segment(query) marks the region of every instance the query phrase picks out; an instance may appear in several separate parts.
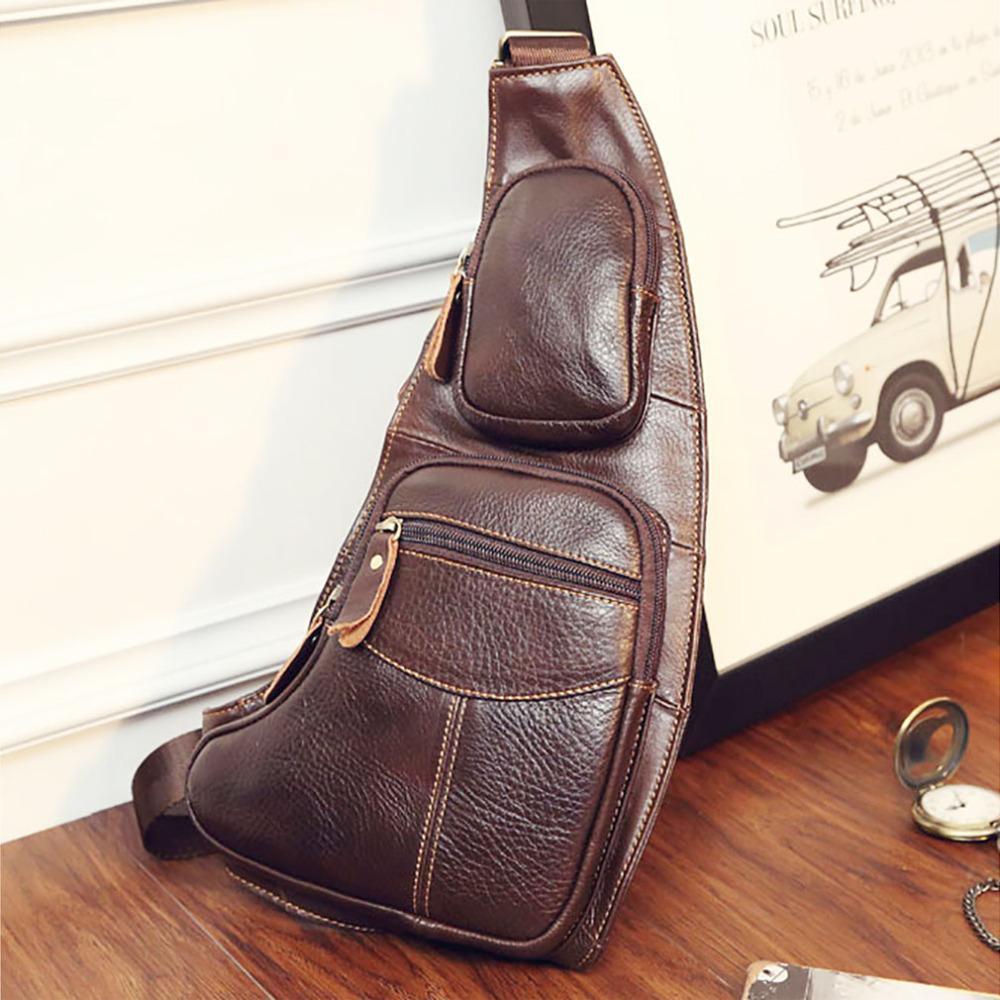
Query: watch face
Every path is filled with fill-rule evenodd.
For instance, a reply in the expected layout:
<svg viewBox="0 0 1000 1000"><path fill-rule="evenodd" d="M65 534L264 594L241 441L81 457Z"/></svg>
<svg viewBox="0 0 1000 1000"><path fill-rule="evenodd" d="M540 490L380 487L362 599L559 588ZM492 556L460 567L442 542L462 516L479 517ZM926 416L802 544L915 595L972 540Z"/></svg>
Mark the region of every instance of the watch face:
<svg viewBox="0 0 1000 1000"><path fill-rule="evenodd" d="M959 832L965 830L981 830L988 834L991 827L1000 824L1000 794L987 788L963 784L946 784L929 789L919 797L919 809L930 819L939 825Z"/></svg>

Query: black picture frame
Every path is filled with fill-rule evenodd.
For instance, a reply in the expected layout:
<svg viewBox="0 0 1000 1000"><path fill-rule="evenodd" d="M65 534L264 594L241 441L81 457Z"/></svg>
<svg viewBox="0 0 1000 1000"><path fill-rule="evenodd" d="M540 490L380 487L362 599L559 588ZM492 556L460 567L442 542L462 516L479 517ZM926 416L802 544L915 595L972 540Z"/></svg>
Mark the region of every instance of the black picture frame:
<svg viewBox="0 0 1000 1000"><path fill-rule="evenodd" d="M682 746L681 755L693 753L784 708L826 686L931 635L1000 600L1000 545L991 547L730 670L719 673L714 660L707 616L703 617L694 685L692 714Z"/></svg>
<svg viewBox="0 0 1000 1000"><path fill-rule="evenodd" d="M586 0L500 0L506 30L542 30L577 31L585 35L590 42L592 52L594 49L594 42Z"/></svg>
<svg viewBox="0 0 1000 1000"><path fill-rule="evenodd" d="M719 673L713 654L708 614L703 615L693 690L692 714L682 746L681 755L691 754L786 707L795 702L1000 600L1000 545L993 546L732 669ZM506 30L551 30L578 31L586 35L596 52L586 0L500 0Z"/></svg>

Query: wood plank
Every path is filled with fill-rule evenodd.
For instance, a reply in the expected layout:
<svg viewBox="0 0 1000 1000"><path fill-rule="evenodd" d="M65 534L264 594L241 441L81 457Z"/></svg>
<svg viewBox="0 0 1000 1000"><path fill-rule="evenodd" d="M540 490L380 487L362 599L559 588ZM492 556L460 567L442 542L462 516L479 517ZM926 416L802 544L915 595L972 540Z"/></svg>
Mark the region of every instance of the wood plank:
<svg viewBox="0 0 1000 1000"><path fill-rule="evenodd" d="M125 821L126 815L121 808L4 845L2 852L2 960L0 986L4 1000L51 1000L86 997L171 998L191 996L224 998L269 996L221 947L214 937L202 930L122 846L121 838L107 839L116 824L106 822L109 815Z"/></svg>
<svg viewBox="0 0 1000 1000"><path fill-rule="evenodd" d="M958 698L969 711L973 738L959 777L1000 788L1000 678L997 635L999 610L994 607L679 764L669 796L603 959L587 974L504 960L391 936L341 933L297 920L237 887L216 858L161 863L144 856L126 806L9 846L3 855L14 882L5 886L4 924L12 927L18 943L6 958L4 975L34 990L6 995L54 996L96 967L121 965L124 978L101 978L104 996L160 995L128 990L170 960L159 952L182 949L188 976L171 995L248 996L247 978L218 979L219 958L163 938L209 932L217 943L216 956L229 955L270 993L280 997L660 997L705 1000L736 997L750 962L771 958L984 991L998 987L998 958L976 939L961 915L961 896L969 884L997 871L997 850L993 844L952 844L920 834L909 818L909 798L892 773L891 746L898 722L917 702L942 693ZM72 893L76 865L62 864L72 846L99 845L117 868L92 873L86 891ZM138 923L142 933L113 935L97 949L89 943L118 907L124 924ZM41 958L56 941L78 958L51 971ZM1000 926L1000 903L994 893L981 906L985 918ZM151 910L144 868L167 894ZM46 942L31 930L33 906L50 927ZM42 872L54 895L33 888Z"/></svg>

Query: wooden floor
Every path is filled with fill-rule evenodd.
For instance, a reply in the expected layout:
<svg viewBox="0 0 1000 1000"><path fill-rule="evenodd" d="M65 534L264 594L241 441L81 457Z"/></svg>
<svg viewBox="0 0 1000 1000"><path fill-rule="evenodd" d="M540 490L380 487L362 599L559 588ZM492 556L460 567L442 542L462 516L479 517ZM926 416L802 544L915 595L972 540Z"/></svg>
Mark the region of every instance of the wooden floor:
<svg viewBox="0 0 1000 1000"><path fill-rule="evenodd" d="M587 974L507 961L387 936L335 933L294 919L239 889L216 857L166 864L143 855L127 806L4 846L2 998L237 997L323 998L652 997L704 1000L736 997L751 961L768 958L987 991L1000 989L998 957L975 938L960 913L965 887L998 870L995 844L952 844L924 836L911 825L908 796L895 780L889 758L897 723L918 701L944 693L958 698L970 713L972 740L960 777L1000 787L1000 699L997 608L992 608L680 764L664 808L603 959ZM996 893L982 907L986 919L1000 924Z"/></svg>

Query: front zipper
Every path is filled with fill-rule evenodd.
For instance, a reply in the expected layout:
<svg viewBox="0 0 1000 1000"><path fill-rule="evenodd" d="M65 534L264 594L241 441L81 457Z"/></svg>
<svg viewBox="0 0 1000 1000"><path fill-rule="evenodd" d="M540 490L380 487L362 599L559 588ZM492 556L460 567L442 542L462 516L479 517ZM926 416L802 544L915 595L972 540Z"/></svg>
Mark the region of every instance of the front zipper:
<svg viewBox="0 0 1000 1000"><path fill-rule="evenodd" d="M656 220L646 194L622 171L607 165L602 165L603 169L615 175L633 192L640 206L645 234L646 252L645 263L642 287L650 291L655 291L658 277L659 263L659 241L657 235Z"/></svg>
<svg viewBox="0 0 1000 1000"><path fill-rule="evenodd" d="M658 662L666 619L666 592L667 584L665 559L656 554L653 560L654 581L652 619L650 626L654 641L650 646L643 674L643 678L656 678L658 671ZM476 464L536 469L589 482L604 492L624 497L623 493L592 474L578 470L571 470L523 456L497 454L476 457ZM652 540L665 539L669 547L670 541L669 528L661 514L646 501L631 497L631 501L636 507ZM399 474L400 479L413 472L427 463L417 463ZM441 460L445 465L450 460ZM451 459L455 464L463 464Z"/></svg>
<svg viewBox="0 0 1000 1000"><path fill-rule="evenodd" d="M459 527L429 518L403 518L389 513L376 523L368 544L365 557L336 619L331 621L332 610L330 602L320 615L329 634L337 637L341 645L350 648L360 644L374 625L389 587L396 564L396 552L399 546L414 546L472 558L499 569L539 577L545 581L588 590L638 603L641 597L641 582L625 574L587 564L573 558L546 553L518 543L495 538L470 528Z"/></svg>
<svg viewBox="0 0 1000 1000"><path fill-rule="evenodd" d="M552 581L586 588L638 601L641 593L641 582L624 574L586 564L568 557L558 556L536 550L520 544L497 539L471 529L459 527L430 519L408 518L401 521L400 541L405 545L411 544L441 549L483 560L500 568L536 575Z"/></svg>
<svg viewBox="0 0 1000 1000"><path fill-rule="evenodd" d="M470 456L463 461L459 455L446 459L417 461L400 469L386 487L385 497L391 496L392 488L402 479L416 471L429 465L442 464L477 467L500 467L509 466L522 469L533 469L575 479L586 483L608 495L626 497L623 493L591 473L568 469L525 456L494 454ZM665 561L656 554L653 561L654 584L652 618L650 628L655 640L650 646L643 674L643 678L655 678L663 629L665 625L666 570ZM664 537L669 544L670 536L669 529L658 511L645 501L631 498L652 540ZM333 596L336 562L326 581L317 606L317 614L322 606L327 623L334 604L338 603L340 596ZM374 507L374 498L369 499Z"/></svg>

